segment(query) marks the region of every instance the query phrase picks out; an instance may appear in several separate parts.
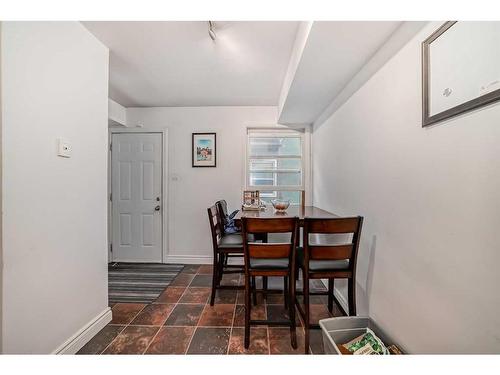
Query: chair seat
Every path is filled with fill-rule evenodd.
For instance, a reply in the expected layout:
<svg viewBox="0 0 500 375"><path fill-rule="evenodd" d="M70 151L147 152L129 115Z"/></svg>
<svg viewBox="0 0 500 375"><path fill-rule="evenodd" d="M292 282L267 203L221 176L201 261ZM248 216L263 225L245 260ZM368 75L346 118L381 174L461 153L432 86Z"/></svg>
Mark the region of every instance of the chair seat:
<svg viewBox="0 0 500 375"><path fill-rule="evenodd" d="M287 258L278 258L274 259L260 258L253 258L251 259L250 260L250 268L255 269L287 269L289 264L289 259Z"/></svg>
<svg viewBox="0 0 500 375"><path fill-rule="evenodd" d="M349 259L344 259L342 260L309 260L309 270L312 272L319 272L345 270L349 269ZM297 247L297 260L300 267L304 267L304 251L302 247Z"/></svg>
<svg viewBox="0 0 500 375"><path fill-rule="evenodd" d="M218 247L223 249L226 248L243 248L243 241L241 233L236 233L232 234L224 234L219 241L219 243ZM249 241L254 241L254 239L253 235L249 234Z"/></svg>

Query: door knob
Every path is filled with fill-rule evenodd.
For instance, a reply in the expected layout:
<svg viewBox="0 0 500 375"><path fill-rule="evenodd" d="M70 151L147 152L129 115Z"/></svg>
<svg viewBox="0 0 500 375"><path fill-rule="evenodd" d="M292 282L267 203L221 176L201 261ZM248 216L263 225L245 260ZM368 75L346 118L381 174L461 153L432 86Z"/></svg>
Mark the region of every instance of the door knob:
<svg viewBox="0 0 500 375"><path fill-rule="evenodd" d="M158 205L153 209L156 211L160 211L160 206Z"/></svg>

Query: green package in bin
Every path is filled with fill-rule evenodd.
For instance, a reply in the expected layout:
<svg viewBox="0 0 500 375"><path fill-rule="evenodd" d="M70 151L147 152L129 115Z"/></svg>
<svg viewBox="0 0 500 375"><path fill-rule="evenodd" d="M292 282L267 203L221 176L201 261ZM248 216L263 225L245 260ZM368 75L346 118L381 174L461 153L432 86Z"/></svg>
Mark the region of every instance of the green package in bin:
<svg viewBox="0 0 500 375"><path fill-rule="evenodd" d="M359 336L347 343L343 345L343 346L355 355L383 355L390 354L382 341L377 337L373 331L367 328L365 333L363 335Z"/></svg>

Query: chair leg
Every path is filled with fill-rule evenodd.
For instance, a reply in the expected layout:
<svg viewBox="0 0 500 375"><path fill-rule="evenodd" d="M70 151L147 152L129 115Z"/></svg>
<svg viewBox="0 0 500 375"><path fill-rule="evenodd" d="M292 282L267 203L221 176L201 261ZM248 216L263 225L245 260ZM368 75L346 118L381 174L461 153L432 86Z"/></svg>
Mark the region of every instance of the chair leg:
<svg viewBox="0 0 500 375"><path fill-rule="evenodd" d="M286 276L284 278L284 302L285 310L291 304L293 304L293 301L290 301L289 298L289 290L288 286L289 282L289 278L290 277Z"/></svg>
<svg viewBox="0 0 500 375"><path fill-rule="evenodd" d="M212 275L212 288L210 301L210 305L212 306L214 305L216 290L218 282L218 276L219 268L218 259L218 255L216 254L215 253L214 257Z"/></svg>
<svg viewBox="0 0 500 375"><path fill-rule="evenodd" d="M263 293L264 299L268 300L267 299L268 282L268 278L267 276L263 276L263 285L264 295Z"/></svg>
<svg viewBox="0 0 500 375"><path fill-rule="evenodd" d="M222 281L222 279L224 271L224 263L227 256L226 254L222 253L220 255L219 263L219 271L217 285L221 285L220 284Z"/></svg>
<svg viewBox="0 0 500 375"><path fill-rule="evenodd" d="M330 279L328 279L328 309L330 313L333 313L333 302L334 284L334 279L332 278Z"/></svg>
<svg viewBox="0 0 500 375"><path fill-rule="evenodd" d="M303 278L303 290L304 312L304 324L305 340L304 347L305 354L309 354L309 342L310 334L309 330L310 326L310 319L309 296L309 281L308 277L304 271Z"/></svg>
<svg viewBox="0 0 500 375"><path fill-rule="evenodd" d="M356 301L355 286L355 282L354 278L349 278L348 281L348 300L349 316L355 316L356 314Z"/></svg>
<svg viewBox="0 0 500 375"><path fill-rule="evenodd" d="M245 326L244 341L244 345L245 349L249 349L250 339L250 327L251 307L250 294L251 290L250 283L250 277L246 275L245 276Z"/></svg>
<svg viewBox="0 0 500 375"><path fill-rule="evenodd" d="M257 301L256 284L256 280L255 276L252 276L251 279L251 284L252 296L253 304L256 305L257 305Z"/></svg>
<svg viewBox="0 0 500 375"><path fill-rule="evenodd" d="M285 279L290 281L289 289L289 299L288 303L289 309L289 315L291 322L290 330L291 340L291 345L293 349L297 349L297 343L296 326L295 305L294 300L295 302L295 276L291 275L290 277L286 277Z"/></svg>

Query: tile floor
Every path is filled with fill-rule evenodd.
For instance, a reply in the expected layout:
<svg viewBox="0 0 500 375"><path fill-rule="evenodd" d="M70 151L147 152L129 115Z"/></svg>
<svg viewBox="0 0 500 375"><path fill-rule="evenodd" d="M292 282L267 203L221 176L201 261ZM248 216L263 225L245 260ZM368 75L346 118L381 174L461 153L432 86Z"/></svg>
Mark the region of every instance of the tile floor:
<svg viewBox="0 0 500 375"><path fill-rule="evenodd" d="M153 304L119 303L112 306L113 320L77 353L80 354L302 354L304 350L304 332L299 318L297 333L299 347L295 350L290 346L289 327L258 326L251 329L251 346L246 351L243 344L244 330L244 320L243 291L218 290L214 307L209 306L212 267L205 265L186 265L184 269ZM273 294L265 299L259 296L258 306L252 308L253 318L278 320L286 318L287 314L283 306L283 295ZM313 296L311 300L311 314L314 321L332 316L327 309L325 296ZM323 354L321 330L311 330L310 351L315 354ZM224 275L222 285L241 285L243 277L237 274ZM269 279L269 288L277 288L282 286L282 279ZM312 290L324 288L320 282L316 281L311 284ZM333 315L338 316L343 314L335 307Z"/></svg>

